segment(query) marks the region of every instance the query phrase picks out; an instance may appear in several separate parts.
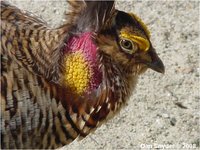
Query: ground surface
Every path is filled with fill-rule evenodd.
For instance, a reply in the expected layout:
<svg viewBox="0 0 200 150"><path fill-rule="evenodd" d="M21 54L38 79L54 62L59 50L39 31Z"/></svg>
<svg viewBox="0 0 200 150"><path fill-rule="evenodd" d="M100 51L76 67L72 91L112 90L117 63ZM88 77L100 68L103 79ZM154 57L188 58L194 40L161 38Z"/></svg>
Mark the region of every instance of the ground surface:
<svg viewBox="0 0 200 150"><path fill-rule="evenodd" d="M180 149L199 148L200 135L199 124L200 109L199 108L200 96L199 85L199 75L200 69L199 60L199 45L200 41L199 37L200 23L200 3L197 1L180 1L166 0L164 1L121 1L117 2L117 8L124 11L130 11L135 13L143 19L148 25L152 34L152 42L164 63L166 67L166 71L165 75L158 74L150 70L141 77L136 90L131 98L127 107L122 110L120 114L106 124L97 129L94 134L90 135L80 142L76 141L63 149L135 149L152 147L154 148L164 146L167 148ZM28 0L24 1L18 0L9 0L19 7L37 14L47 21L54 25L62 22L63 12L67 10L65 1L55 1Z"/></svg>

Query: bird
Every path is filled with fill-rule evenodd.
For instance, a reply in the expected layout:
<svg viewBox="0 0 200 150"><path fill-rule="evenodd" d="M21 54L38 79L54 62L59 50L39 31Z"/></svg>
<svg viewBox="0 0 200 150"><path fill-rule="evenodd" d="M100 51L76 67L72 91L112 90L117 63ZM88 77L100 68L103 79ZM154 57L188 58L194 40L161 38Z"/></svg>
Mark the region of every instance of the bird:
<svg viewBox="0 0 200 150"><path fill-rule="evenodd" d="M66 16L66 21L61 25L57 27L52 27L35 15L20 9L13 5L5 1L1 1L1 108L1 149L53 149L61 147L70 143L77 139L81 139L85 137L108 120L114 117L125 105L128 101L137 84L138 77L144 73L149 68L160 73L164 73L165 69L164 65L157 53L151 42L151 37L149 29L141 19L132 12L125 12L115 8L115 1L84 1L68 0L69 10Z"/></svg>

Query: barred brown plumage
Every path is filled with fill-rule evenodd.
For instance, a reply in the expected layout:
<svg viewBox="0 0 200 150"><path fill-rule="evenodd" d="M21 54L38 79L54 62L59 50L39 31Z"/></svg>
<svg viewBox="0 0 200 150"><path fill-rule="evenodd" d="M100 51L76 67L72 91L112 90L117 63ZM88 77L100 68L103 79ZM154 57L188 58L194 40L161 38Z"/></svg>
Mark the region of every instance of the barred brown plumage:
<svg viewBox="0 0 200 150"><path fill-rule="evenodd" d="M1 148L58 148L71 142L78 137L86 137L91 131L118 112L129 97L131 92L135 86L139 75L144 72L148 67L159 72L164 72L164 66L152 46L147 31L146 27L136 16L114 9L114 1L68 1L72 8L64 25L57 28L51 28L43 21L1 0L1 103L2 108L1 117L1 144ZM80 85L84 88L77 89L79 85L77 80L81 80ZM86 75L84 79L82 75Z"/></svg>

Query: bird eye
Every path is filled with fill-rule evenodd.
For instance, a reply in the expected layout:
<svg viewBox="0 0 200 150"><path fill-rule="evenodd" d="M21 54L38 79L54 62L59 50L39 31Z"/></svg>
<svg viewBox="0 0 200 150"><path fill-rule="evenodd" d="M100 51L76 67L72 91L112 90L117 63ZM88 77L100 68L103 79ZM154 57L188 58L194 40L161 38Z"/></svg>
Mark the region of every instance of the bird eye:
<svg viewBox="0 0 200 150"><path fill-rule="evenodd" d="M130 40L126 39L121 39L120 44L121 47L124 51L130 53L128 54L132 54L137 50L137 46L133 44L134 43Z"/></svg>

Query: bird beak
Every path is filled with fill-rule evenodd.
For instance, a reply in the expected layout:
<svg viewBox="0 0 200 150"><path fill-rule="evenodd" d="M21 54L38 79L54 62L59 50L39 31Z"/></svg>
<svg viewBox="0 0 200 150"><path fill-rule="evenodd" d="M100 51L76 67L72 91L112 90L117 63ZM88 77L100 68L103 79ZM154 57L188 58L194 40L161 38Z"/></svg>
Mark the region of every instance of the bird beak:
<svg viewBox="0 0 200 150"><path fill-rule="evenodd" d="M163 63L159 57L158 56L154 48L151 47L148 52L147 52L151 59L151 61L149 61L145 62L146 65L153 70L157 72L162 73L164 74L165 72L165 68Z"/></svg>

